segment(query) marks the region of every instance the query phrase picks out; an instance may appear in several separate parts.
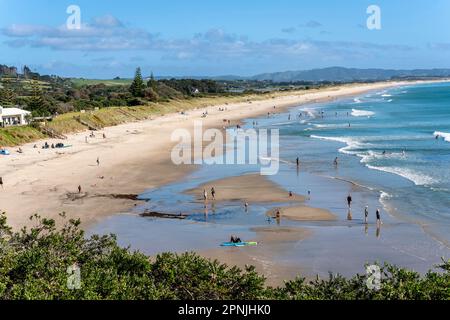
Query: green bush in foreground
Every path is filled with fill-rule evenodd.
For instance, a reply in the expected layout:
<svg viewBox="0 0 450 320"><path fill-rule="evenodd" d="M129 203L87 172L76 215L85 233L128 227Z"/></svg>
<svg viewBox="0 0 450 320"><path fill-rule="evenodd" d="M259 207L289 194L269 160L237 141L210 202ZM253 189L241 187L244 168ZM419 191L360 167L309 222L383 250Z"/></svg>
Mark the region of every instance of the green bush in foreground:
<svg viewBox="0 0 450 320"><path fill-rule="evenodd" d="M0 299L172 299L344 299L450 299L450 262L444 262L441 268L443 272L429 272L424 277L415 272L389 265L382 267L381 289L377 290L367 289L367 275L357 275L350 279L337 275L332 275L327 279L319 279L309 282L302 278L287 282L283 287L273 288L265 286L265 278L257 273L253 266L242 270L203 258L193 253L179 254L165 253L151 259L141 253L118 247L115 236L96 236L86 239L84 233L79 227L80 220L71 220L61 229L56 228L55 221L34 216L35 226L29 229L24 228L19 232L12 232L7 223L6 217L3 213L0 217ZM75 266L80 272L80 280L79 287L72 287L70 280Z"/></svg>

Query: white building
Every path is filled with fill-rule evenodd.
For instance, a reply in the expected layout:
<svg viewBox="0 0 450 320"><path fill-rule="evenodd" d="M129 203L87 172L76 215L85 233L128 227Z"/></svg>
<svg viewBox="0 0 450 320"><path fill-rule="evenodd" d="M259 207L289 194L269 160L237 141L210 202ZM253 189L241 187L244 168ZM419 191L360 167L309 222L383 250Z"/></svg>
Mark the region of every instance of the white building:
<svg viewBox="0 0 450 320"><path fill-rule="evenodd" d="M24 125L28 124L27 120L27 116L31 114L29 111L24 110L17 108L4 108L0 106L0 126L15 126Z"/></svg>

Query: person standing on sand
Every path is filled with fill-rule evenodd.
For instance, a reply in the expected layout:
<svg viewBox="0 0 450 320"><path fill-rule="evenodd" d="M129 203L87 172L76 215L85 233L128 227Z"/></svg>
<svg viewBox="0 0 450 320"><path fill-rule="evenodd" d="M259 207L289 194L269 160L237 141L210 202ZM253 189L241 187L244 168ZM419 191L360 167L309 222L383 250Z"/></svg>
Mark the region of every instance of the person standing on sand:
<svg viewBox="0 0 450 320"><path fill-rule="evenodd" d="M100 161L98 156L96 162L98 167L100 165Z"/></svg>
<svg viewBox="0 0 450 320"><path fill-rule="evenodd" d="M300 165L300 160L298 156L296 160L297 167L301 166Z"/></svg>
<svg viewBox="0 0 450 320"><path fill-rule="evenodd" d="M212 187L211 190L212 199L215 200L215 195L216 193L214 187Z"/></svg>
<svg viewBox="0 0 450 320"><path fill-rule="evenodd" d="M347 196L348 209L349 208L350 209L351 208L352 198L350 194Z"/></svg>
<svg viewBox="0 0 450 320"><path fill-rule="evenodd" d="M377 208L376 213L377 227L379 228L381 225L382 224L380 210L378 209Z"/></svg>
<svg viewBox="0 0 450 320"><path fill-rule="evenodd" d="M204 189L203 196L205 203L207 200L207 193L206 189Z"/></svg>
<svg viewBox="0 0 450 320"><path fill-rule="evenodd" d="M78 193L81 193L82 189L80 184L78 187Z"/></svg>
<svg viewBox="0 0 450 320"><path fill-rule="evenodd" d="M4 187L3 183L3 179L4 178L0 177L0 184L3 190Z"/></svg>
<svg viewBox="0 0 450 320"><path fill-rule="evenodd" d="M368 206L365 207L364 216L365 214L364 223L367 224L368 222L368 217L369 211Z"/></svg>

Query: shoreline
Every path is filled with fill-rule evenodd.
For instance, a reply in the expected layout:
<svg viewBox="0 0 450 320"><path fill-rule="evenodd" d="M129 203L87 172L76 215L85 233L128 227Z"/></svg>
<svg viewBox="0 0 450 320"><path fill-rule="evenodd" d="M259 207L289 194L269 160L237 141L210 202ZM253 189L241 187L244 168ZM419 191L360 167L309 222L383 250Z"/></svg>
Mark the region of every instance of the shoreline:
<svg viewBox="0 0 450 320"><path fill-rule="evenodd" d="M16 228L30 225L29 216L38 212L42 217L58 220L59 213L65 212L69 218L81 218L84 227L91 225L108 216L127 211L140 203L126 196L138 195L143 192L178 180L194 170L195 166L174 166L170 160L170 150L175 143L170 140L171 133L174 129L181 128L192 130L193 121L202 119L204 127L222 128L224 118L231 120L232 125L243 119L262 115L274 111L273 106L277 106L275 111L279 112L294 106L330 101L336 99L365 93L370 91L430 82L426 81L404 82L384 82L369 84L354 84L303 92L265 100L212 106L205 108L187 111L187 115L177 114L169 114L153 119L105 128L97 134L105 133L107 138L96 137L86 142L87 132L69 134L65 144L74 146L58 153L53 150L33 149L34 144L40 145L46 141L50 144L60 142L56 139L48 139L21 146L23 154L14 153L8 158L2 158L0 162L0 172L4 182L4 188L0 193L0 211L6 212L9 224ZM81 194L76 197L78 184L83 188ZM208 118L200 118L204 110L208 110ZM217 110L226 107L226 112ZM98 157L101 165L95 164Z"/></svg>

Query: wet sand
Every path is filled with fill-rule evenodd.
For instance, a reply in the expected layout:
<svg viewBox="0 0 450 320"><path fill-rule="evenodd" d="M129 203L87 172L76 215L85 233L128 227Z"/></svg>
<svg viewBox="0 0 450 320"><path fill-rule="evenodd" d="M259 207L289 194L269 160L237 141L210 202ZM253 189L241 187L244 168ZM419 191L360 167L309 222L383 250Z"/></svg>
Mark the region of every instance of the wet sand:
<svg viewBox="0 0 450 320"><path fill-rule="evenodd" d="M257 227L250 230L256 233L256 238L249 240L258 242L258 246L252 247L220 248L201 251L197 252L206 258L215 259L230 266L237 266L244 270L246 266L254 265L257 271L267 277L267 284L271 286L277 286L282 285L284 281L295 278L303 271L297 266L280 261L279 257L287 253L292 245L300 242L312 236L312 231L304 228L292 227Z"/></svg>
<svg viewBox="0 0 450 320"><path fill-rule="evenodd" d="M295 194L289 195L289 191L282 188L269 180L265 177L258 174L251 174L241 176L222 179L209 182L198 187L187 191L186 194L194 195L197 201L203 201L203 193L205 189L208 194L208 200L212 202L211 195L211 188L214 188L216 192L215 199L216 202L231 201L238 201L243 203L247 202L250 206L253 203L271 202L269 203L297 202L303 202L305 197Z"/></svg>
<svg viewBox="0 0 450 320"><path fill-rule="evenodd" d="M337 216L327 210L323 209L310 207L306 206L287 206L285 207L281 207L269 210L266 214L270 217L276 217L277 210L278 212L279 210L281 219L288 219L298 221L330 221L337 220Z"/></svg>

